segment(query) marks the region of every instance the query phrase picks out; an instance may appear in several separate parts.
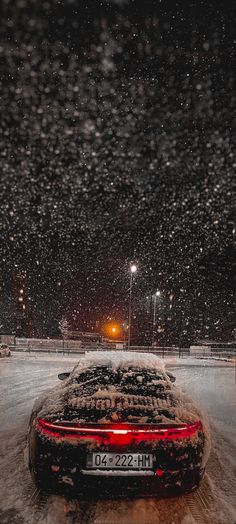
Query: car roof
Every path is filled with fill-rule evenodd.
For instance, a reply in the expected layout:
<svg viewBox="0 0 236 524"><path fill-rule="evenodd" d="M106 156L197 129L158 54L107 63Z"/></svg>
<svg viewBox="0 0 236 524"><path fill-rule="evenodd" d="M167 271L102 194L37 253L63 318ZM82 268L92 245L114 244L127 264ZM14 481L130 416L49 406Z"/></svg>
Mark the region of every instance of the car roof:
<svg viewBox="0 0 236 524"><path fill-rule="evenodd" d="M79 374L87 369L97 367L106 367L115 370L126 370L132 368L134 369L147 370L165 371L165 366L164 362L152 353L135 352L127 351L95 351L93 352L86 352L84 356L80 358L72 373L75 375Z"/></svg>

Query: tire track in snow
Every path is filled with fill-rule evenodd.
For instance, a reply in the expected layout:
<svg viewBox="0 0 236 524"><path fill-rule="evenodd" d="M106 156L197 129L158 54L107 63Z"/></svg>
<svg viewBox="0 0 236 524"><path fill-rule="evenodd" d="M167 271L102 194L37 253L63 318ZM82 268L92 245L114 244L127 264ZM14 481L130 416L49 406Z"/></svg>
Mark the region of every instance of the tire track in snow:
<svg viewBox="0 0 236 524"><path fill-rule="evenodd" d="M48 500L48 494L45 493L41 491L36 487L34 486L33 482L30 477L25 484L23 497L25 501L26 505L32 506L37 513L38 511L40 515L43 510L44 510L47 504Z"/></svg>
<svg viewBox="0 0 236 524"><path fill-rule="evenodd" d="M196 524L212 524L211 508L213 508L214 500L208 490L206 490L206 480L205 477L201 486L197 491L185 496L186 501L191 514ZM214 524L220 524L215 521Z"/></svg>
<svg viewBox="0 0 236 524"><path fill-rule="evenodd" d="M207 468L208 475L213 488L217 493L218 498L227 501L235 510L235 523L236 521L236 449L236 445L234 446L232 442L225 438L214 428L214 440L210 457Z"/></svg>

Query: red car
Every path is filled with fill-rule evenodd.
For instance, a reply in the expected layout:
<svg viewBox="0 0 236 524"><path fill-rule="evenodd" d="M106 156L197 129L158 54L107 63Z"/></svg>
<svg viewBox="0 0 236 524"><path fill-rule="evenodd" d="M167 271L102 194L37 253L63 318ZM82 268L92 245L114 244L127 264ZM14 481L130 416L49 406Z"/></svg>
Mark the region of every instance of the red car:
<svg viewBox="0 0 236 524"><path fill-rule="evenodd" d="M81 492L102 492L110 493L114 487L116 492L127 494L127 490L143 495L156 495L177 494L195 489L202 479L209 450L209 433L207 422L199 410L187 396L173 384L175 377L166 371L160 360L153 354L118 352L109 352L89 353L82 357L71 373L60 374L59 378L65 380L58 386L33 409L29 430L29 467L34 480L41 487L51 490L55 488L68 486Z"/></svg>

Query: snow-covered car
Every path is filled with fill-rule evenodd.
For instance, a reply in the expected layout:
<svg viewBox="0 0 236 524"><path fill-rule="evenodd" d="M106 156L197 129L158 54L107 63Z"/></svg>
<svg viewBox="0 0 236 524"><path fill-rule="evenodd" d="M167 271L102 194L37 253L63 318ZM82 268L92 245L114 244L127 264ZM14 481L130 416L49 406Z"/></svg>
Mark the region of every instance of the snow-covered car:
<svg viewBox="0 0 236 524"><path fill-rule="evenodd" d="M47 489L69 485L82 490L92 488L93 493L101 489L108 493L113 487L119 492L130 489L141 494L152 494L156 495L177 494L195 489L199 484L203 476L209 451L209 431L208 424L203 415L190 399L178 388L173 384L175 378L165 370L163 363L153 354L110 351L85 354L71 372L58 375L64 381L57 386L33 408L29 429L29 465L32 476L37 485Z"/></svg>
<svg viewBox="0 0 236 524"><path fill-rule="evenodd" d="M0 344L0 358L3 357L9 357L11 356L11 352L7 344L2 344L4 343Z"/></svg>

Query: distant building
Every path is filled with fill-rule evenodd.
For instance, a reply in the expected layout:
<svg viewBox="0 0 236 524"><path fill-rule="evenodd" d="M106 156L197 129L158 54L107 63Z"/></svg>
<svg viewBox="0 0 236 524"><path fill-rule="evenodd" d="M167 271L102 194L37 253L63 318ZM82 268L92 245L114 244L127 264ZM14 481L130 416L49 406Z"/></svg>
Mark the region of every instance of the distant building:
<svg viewBox="0 0 236 524"><path fill-rule="evenodd" d="M236 342L233 341L229 342L220 342L209 340L199 340L194 344L190 346L190 354L198 354L196 353L202 354L202 353L206 354L210 354L213 352L224 352L228 350L236 352Z"/></svg>

